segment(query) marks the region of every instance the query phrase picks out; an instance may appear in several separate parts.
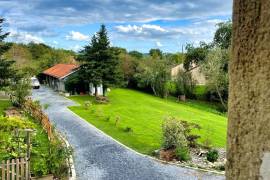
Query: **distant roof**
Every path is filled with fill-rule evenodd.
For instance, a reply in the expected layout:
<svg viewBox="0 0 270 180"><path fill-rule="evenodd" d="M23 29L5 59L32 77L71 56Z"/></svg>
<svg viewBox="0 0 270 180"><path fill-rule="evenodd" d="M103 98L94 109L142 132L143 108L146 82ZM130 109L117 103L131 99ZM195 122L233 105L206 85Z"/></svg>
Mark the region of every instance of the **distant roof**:
<svg viewBox="0 0 270 180"><path fill-rule="evenodd" d="M56 64L56 65L44 71L43 70L43 74L44 74L55 77L55 78L59 78L60 79L70 74L76 70L80 66L73 64Z"/></svg>

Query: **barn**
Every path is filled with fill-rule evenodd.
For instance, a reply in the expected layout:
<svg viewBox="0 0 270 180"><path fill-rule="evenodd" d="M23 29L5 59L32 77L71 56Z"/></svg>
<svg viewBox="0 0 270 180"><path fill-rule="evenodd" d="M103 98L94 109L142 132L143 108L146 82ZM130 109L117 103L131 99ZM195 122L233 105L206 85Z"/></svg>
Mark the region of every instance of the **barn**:
<svg viewBox="0 0 270 180"><path fill-rule="evenodd" d="M56 91L63 92L67 92L65 82L71 77L75 74L77 73L80 68L80 66L73 64L57 64L42 72L43 76L43 77L45 84L46 84L50 87ZM93 95L94 93L95 95L95 89L92 84L89 84L89 94ZM100 95L102 94L102 86L99 86L97 89L97 94Z"/></svg>

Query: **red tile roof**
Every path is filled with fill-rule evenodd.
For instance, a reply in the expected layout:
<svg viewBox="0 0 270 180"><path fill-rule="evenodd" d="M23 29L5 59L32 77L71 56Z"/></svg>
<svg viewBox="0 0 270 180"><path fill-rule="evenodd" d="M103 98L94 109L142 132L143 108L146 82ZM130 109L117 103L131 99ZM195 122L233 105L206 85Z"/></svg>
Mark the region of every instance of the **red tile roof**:
<svg viewBox="0 0 270 180"><path fill-rule="evenodd" d="M44 71L43 70L43 74L44 74L55 77L56 78L62 78L69 74L78 68L80 66L73 64L56 64L56 65Z"/></svg>

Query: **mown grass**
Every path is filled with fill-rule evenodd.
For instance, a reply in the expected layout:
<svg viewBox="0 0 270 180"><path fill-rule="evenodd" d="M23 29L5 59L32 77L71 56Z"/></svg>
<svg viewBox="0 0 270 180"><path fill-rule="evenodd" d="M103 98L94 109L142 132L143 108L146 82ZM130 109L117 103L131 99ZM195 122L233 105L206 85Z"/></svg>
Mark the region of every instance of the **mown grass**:
<svg viewBox="0 0 270 180"><path fill-rule="evenodd" d="M203 128L195 133L201 135L200 141L201 143L206 139L210 139L214 147L224 147L226 143L226 135L227 119L225 115L221 114L210 105L206 103L192 101L177 103L174 98L163 99L147 94L133 90L123 89L113 89L108 95L110 102L109 104L93 104L88 110L84 106L85 101L93 101L93 97L87 96L72 96L71 99L82 105L78 106L69 107L72 111L88 121L90 123L124 144L142 153L149 154L153 152L153 150L161 148L162 136L161 126L165 117L170 116L179 117L177 118L198 124ZM131 128L132 132L126 132L126 128ZM117 117L120 121L115 125Z"/></svg>

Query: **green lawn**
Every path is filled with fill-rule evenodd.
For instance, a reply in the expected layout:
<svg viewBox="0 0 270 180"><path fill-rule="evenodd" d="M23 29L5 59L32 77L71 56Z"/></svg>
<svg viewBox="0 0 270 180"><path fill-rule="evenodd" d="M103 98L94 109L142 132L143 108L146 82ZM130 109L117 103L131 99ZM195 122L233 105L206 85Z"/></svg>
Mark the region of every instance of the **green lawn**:
<svg viewBox="0 0 270 180"><path fill-rule="evenodd" d="M0 115L3 115L4 110L11 105L10 101L8 100L0 100Z"/></svg>
<svg viewBox="0 0 270 180"><path fill-rule="evenodd" d="M123 89L114 89L108 94L110 101L110 103L106 105L94 104L87 111L84 106L84 101L93 100L93 97L85 96L72 96L71 99L81 104L83 106L77 106L69 107L72 111L79 115L90 123L124 144L142 153L149 154L154 150L160 148L162 136L161 131L161 126L163 119L167 116L174 116L184 120L197 123L203 127L198 133L202 136L200 142L209 137L215 147L225 147L226 141L226 135L227 119L225 115L220 114L209 105L206 103L191 101L184 103L176 103L175 99L171 98L167 99L163 99L147 94L133 90ZM115 121L116 117L120 117L120 123L115 127ZM129 127L132 128L133 132L125 132L125 128Z"/></svg>

